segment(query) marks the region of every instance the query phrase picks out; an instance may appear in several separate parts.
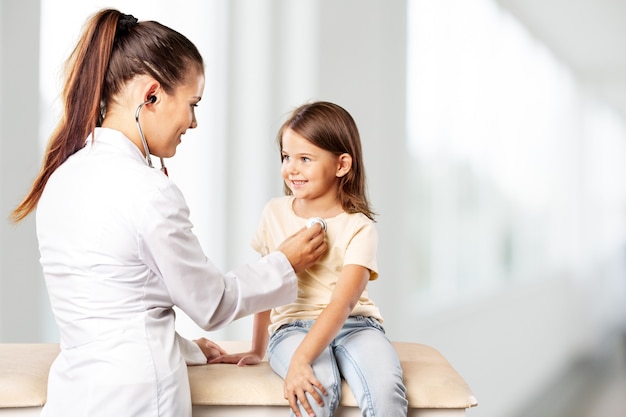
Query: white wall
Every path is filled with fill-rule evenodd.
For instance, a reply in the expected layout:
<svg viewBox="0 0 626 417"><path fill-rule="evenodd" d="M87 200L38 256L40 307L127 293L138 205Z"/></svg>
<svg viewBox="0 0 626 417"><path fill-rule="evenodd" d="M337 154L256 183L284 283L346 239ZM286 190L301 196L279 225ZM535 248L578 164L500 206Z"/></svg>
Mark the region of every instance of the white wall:
<svg viewBox="0 0 626 417"><path fill-rule="evenodd" d="M49 309L38 261L37 244L34 231L33 217L16 226L11 225L7 220L11 211L23 198L39 168L41 161L41 154L38 142L39 114L38 66L39 62L39 2L35 0L18 1L3 1L0 7L0 177L0 266L0 340L8 342L34 342L46 337L49 323Z"/></svg>

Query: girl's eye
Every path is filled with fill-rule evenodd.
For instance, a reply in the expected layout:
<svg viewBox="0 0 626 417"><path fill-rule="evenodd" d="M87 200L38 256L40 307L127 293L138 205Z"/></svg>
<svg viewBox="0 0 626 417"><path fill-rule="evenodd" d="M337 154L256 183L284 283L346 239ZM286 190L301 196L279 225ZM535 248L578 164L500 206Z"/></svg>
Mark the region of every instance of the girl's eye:
<svg viewBox="0 0 626 417"><path fill-rule="evenodd" d="M302 161L305 162L309 162L310 160L310 158L306 157L302 157Z"/></svg>
<svg viewBox="0 0 626 417"><path fill-rule="evenodd" d="M282 161L286 161L289 160L289 156L287 155L282 155Z"/></svg>

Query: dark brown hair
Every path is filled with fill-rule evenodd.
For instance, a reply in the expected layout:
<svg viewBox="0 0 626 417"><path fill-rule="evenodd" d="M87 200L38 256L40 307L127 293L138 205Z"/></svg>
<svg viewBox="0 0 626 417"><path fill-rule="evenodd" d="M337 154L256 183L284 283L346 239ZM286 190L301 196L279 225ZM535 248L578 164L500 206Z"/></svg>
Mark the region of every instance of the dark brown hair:
<svg viewBox="0 0 626 417"><path fill-rule="evenodd" d="M65 69L65 81L62 93L64 105L63 114L48 143L41 169L27 196L11 214L12 221L19 222L34 210L52 173L73 154L84 146L86 138L100 125L107 106L130 80L139 75L149 75L158 81L166 93L171 94L195 71L204 71L203 58L192 42L181 34L157 22L151 21L138 22L133 16L123 14L113 9L103 9L88 20L78 43L66 62Z"/></svg>
<svg viewBox="0 0 626 417"><path fill-rule="evenodd" d="M350 171L344 176L339 179L338 196L344 211L351 213L362 213L374 221L375 213L371 210L367 195L365 170L363 162L361 143L358 129L352 117L343 107L330 102L319 101L305 104L295 109L279 130L277 138L281 154L283 149L282 138L285 131L289 129L303 137L316 146L338 156L345 153L352 156L352 165ZM284 191L286 195L291 195L292 191L284 183Z"/></svg>

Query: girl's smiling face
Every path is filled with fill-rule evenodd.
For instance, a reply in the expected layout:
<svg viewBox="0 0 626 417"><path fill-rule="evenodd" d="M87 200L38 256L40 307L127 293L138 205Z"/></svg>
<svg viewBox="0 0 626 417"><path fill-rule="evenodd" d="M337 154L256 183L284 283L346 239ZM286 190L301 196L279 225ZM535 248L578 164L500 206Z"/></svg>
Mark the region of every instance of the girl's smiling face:
<svg viewBox="0 0 626 417"><path fill-rule="evenodd" d="M339 177L345 175L345 168L342 162L343 155L339 156L318 147L302 136L290 129L286 129L282 137L282 148L281 155L282 161L281 174L285 182L297 200L315 201L323 202L328 207L334 207L337 202L337 194L339 183Z"/></svg>

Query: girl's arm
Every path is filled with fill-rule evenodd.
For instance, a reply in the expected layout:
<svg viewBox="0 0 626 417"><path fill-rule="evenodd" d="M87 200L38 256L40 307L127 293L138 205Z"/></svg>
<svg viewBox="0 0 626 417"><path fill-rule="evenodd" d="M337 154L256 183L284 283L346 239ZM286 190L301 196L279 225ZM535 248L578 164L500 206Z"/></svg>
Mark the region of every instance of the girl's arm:
<svg viewBox="0 0 626 417"><path fill-rule="evenodd" d="M270 323L270 310L267 310L254 315L252 347L250 351L246 352L222 355L210 360L209 363L230 363L240 366L259 364L264 358L269 337L268 332L268 327Z"/></svg>
<svg viewBox="0 0 626 417"><path fill-rule="evenodd" d="M312 327L294 353L285 380L284 393L289 402L292 409L296 415L300 415L297 404L298 400L309 414L313 413L304 393L309 392L321 406L323 402L321 397L313 387L317 387L325 396L326 391L314 374L311 365L336 336L355 306L359 298L365 289L370 277L370 272L367 268L357 265L347 265L342 268L342 273L332 294L330 302L315 321Z"/></svg>
<svg viewBox="0 0 626 417"><path fill-rule="evenodd" d="M269 337L268 328L270 324L270 309L256 314L255 313L253 327L253 337L251 350L253 354L259 357L259 361L263 359L265 355ZM238 365L244 365L248 363L241 363Z"/></svg>

